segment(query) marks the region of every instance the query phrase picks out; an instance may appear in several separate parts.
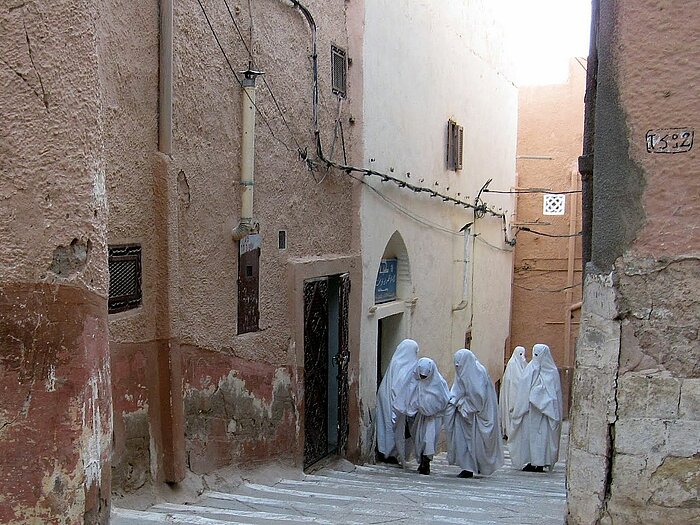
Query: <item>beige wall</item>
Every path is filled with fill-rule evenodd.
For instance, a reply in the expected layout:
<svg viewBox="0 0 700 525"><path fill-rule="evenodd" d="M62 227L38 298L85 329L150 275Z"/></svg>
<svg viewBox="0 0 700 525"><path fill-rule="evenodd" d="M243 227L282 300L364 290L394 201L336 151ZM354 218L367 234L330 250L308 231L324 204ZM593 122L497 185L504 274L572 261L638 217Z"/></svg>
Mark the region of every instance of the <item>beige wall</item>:
<svg viewBox="0 0 700 525"><path fill-rule="evenodd" d="M695 33L700 21L700 14L674 2L643 1L637 3L601 1L598 46L599 60L595 131L593 257L587 273L577 358L568 464L568 523L692 523L697 520L700 417L697 410L700 393L700 350L697 337L700 234L697 197L700 193L697 143L692 149L671 154L647 152L647 131L683 127L697 132L700 116L700 98L687 95L698 87L698 71L694 65L700 52Z"/></svg>
<svg viewBox="0 0 700 525"><path fill-rule="evenodd" d="M571 311L571 306L581 301L581 237L547 237L521 230L518 234L515 252L510 347L505 354L508 359L516 345L531 349L536 342L548 344L557 365L564 370L565 389L568 393L568 371L573 367L575 338L578 331L578 311ZM584 59L571 59L568 80L564 84L521 86L519 90L518 158L517 163L518 190L543 189L554 192L568 192L580 189L577 160L581 153L586 63ZM527 228L550 235L569 235L581 232L581 205L580 194L573 193L565 194L565 215L543 215L544 193L520 193L517 198L517 212L513 226Z"/></svg>
<svg viewBox="0 0 700 525"><path fill-rule="evenodd" d="M257 114L254 213L262 238L260 266L260 332L237 335L237 244L230 235L240 215L241 92L195 0L175 3L174 24L173 155L158 154L158 2L147 2L136 12L127 2L108 2L103 71L107 86L109 123L107 178L110 202L109 243L138 242L143 246L143 307L109 317L114 364L120 372L115 393L119 490L130 491L151 479L162 480L187 474L159 463L188 464L198 475L230 464L243 465L280 458L297 461L302 457L303 337L299 332L300 284L292 280L300 260L304 263L304 277L323 276L328 268L341 272L351 271L358 293L360 274L352 260L359 248L357 192L351 179L316 162L313 174L299 158L296 141L315 160L311 99L310 34L305 18L283 1L265 0L235 6L234 14L248 45L252 18L252 49L256 67L263 70L289 125L289 131L263 81L258 79L257 104L266 119ZM330 86L330 44L347 48L344 1L306 2L318 25L320 120L323 149L329 150L338 107ZM249 58L222 3L203 3L235 71L247 69ZM349 116L354 110L359 91L352 83L341 113L349 157L357 155ZM288 231L288 249L277 250L277 232ZM134 362L144 362L149 372L131 377ZM352 325L351 354L357 359L357 326ZM172 413L168 396L180 404L179 414ZM357 297L351 296L351 313L358 310ZM168 426L173 426L174 443L169 443ZM357 361L352 361L352 377L356 377Z"/></svg>

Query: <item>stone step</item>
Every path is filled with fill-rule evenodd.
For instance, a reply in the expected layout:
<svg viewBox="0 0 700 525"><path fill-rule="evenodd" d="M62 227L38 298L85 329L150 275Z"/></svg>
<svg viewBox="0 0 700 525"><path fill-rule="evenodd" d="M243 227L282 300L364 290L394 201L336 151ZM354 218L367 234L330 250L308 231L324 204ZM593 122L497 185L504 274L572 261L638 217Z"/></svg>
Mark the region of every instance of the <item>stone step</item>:
<svg viewBox="0 0 700 525"><path fill-rule="evenodd" d="M351 525L390 523L394 525L430 524L559 525L564 521L565 508L564 465L559 463L551 473L528 473L510 468L510 462L491 476L462 479L456 477L460 467L448 465L444 454L439 454L432 463L430 476L418 475L413 464L406 468L383 464L358 466L348 473L327 468L306 476L302 480L284 479L274 484L245 483L236 488L235 493L207 491L192 505L159 504L143 512L114 508L112 516L113 525L159 524L164 523L180 525L220 525L224 523L238 523L244 525L346 524Z"/></svg>

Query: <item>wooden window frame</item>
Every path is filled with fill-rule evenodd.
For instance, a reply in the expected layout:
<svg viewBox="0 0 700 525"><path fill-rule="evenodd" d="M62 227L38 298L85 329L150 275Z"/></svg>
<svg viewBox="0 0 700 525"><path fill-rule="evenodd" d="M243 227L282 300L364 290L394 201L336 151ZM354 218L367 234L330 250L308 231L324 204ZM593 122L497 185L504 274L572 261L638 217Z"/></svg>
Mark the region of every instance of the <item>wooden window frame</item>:
<svg viewBox="0 0 700 525"><path fill-rule="evenodd" d="M463 138L464 134L463 127L459 125L454 121L450 119L447 126L447 148L446 161L448 170L457 171L463 169Z"/></svg>

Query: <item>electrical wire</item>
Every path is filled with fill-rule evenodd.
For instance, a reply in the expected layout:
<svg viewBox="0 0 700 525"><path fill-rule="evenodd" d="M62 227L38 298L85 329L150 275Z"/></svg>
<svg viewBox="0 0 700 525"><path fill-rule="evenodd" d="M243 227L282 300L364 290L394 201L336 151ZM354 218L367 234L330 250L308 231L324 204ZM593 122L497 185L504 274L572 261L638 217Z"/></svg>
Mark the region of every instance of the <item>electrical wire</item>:
<svg viewBox="0 0 700 525"><path fill-rule="evenodd" d="M462 233L453 231L435 223L410 211L388 197L375 188L362 178L350 174L349 176L360 183L365 185L387 203L399 211L413 220L427 227L462 238Z"/></svg>
<svg viewBox="0 0 700 525"><path fill-rule="evenodd" d="M494 245L490 243L481 237L479 233L473 236L480 242L494 249L504 252L512 253L513 249L502 248Z"/></svg>
<svg viewBox="0 0 700 525"><path fill-rule="evenodd" d="M578 232L573 234L551 234L534 230L527 227L518 227L518 231L516 234L521 231L523 231L537 235L554 238L563 238L578 237L582 235L582 232Z"/></svg>
<svg viewBox="0 0 700 525"><path fill-rule="evenodd" d="M516 276L521 280L543 277L555 273L561 273L567 270L546 270L534 268L528 268L516 267L514 270L514 275Z"/></svg>
<svg viewBox="0 0 700 525"><path fill-rule="evenodd" d="M534 189L518 190L500 191L502 190L492 190L488 189L483 189L484 193L507 194L531 194L529 193L538 194L552 194L556 195L561 194L572 194L581 193L581 190L555 191Z"/></svg>
<svg viewBox="0 0 700 525"><path fill-rule="evenodd" d="M564 291L581 286L581 283L579 283L561 288L552 290L550 289L534 288L530 288L520 285L514 282L512 286L528 291L546 293L558 293Z"/></svg>
<svg viewBox="0 0 700 525"><path fill-rule="evenodd" d="M264 74L262 77L263 83L269 92L279 114L284 124L288 130L292 139L296 145L299 153L301 154L303 150L289 124L273 91ZM239 37L247 53L252 64L256 63L251 49L245 41L242 31L235 18L231 10L227 0L223 0L230 18ZM250 11L251 22L252 20L252 11ZM251 32L252 30L252 21L251 23Z"/></svg>
<svg viewBox="0 0 700 525"><path fill-rule="evenodd" d="M339 130L339 126L342 126L341 116L342 114L342 104L343 100L342 97L338 97L337 112L336 110L337 115L335 121L333 139L330 150L330 157L333 158L336 144L338 138ZM318 184L322 184L330 172L331 167L326 165L326 172L320 180L317 180L312 171L312 176L317 183ZM347 163L346 155L344 155L345 163ZM343 148L345 154L344 144L343 140Z"/></svg>
<svg viewBox="0 0 700 525"><path fill-rule="evenodd" d="M479 204L478 197L475 204L440 193L428 188L417 186L387 174L374 170L338 163L326 158L323 153L318 116L318 100L319 96L318 83L318 60L316 34L317 30L315 21L309 10L297 0L289 0L300 11L307 21L311 30L312 48L312 71L313 75L312 90L312 108L317 157L328 167L333 167L343 171L347 174L358 173L363 176L376 176L381 178L383 182L391 182L402 188L407 188L417 193L427 193L432 197L437 197L446 202L451 202L469 209L473 209L475 214L483 215L488 214L505 221L505 214L490 207L485 203Z"/></svg>
<svg viewBox="0 0 700 525"><path fill-rule="evenodd" d="M211 32L231 72L242 89L244 87L240 78L234 69L218 37L201 0L197 0L200 7ZM284 146L289 152L293 152L294 149L276 135L269 123L265 115L252 99L248 93L244 90L245 94L260 116L274 139Z"/></svg>

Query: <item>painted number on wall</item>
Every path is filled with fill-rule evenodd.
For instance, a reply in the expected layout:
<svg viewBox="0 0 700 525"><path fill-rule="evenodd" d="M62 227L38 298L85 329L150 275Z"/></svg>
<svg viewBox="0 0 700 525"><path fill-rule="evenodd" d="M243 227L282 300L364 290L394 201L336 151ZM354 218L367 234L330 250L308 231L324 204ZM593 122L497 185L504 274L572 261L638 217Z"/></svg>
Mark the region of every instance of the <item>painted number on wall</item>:
<svg viewBox="0 0 700 525"><path fill-rule="evenodd" d="M692 149L694 136L694 130L686 128L671 128L665 129L649 130L646 135L647 151L650 153L667 153L671 154L688 152Z"/></svg>

